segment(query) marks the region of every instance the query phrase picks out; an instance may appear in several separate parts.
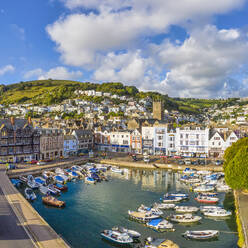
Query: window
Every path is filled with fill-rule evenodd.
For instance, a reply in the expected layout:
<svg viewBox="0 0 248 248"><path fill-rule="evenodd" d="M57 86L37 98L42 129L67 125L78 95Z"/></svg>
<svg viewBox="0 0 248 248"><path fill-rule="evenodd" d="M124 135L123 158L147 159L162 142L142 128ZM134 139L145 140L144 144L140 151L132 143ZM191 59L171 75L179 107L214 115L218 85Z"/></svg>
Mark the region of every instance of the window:
<svg viewBox="0 0 248 248"><path fill-rule="evenodd" d="M158 140L162 140L163 138L163 136L158 136Z"/></svg>
<svg viewBox="0 0 248 248"><path fill-rule="evenodd" d="M123 140L123 144L126 145L128 145L128 140Z"/></svg>
<svg viewBox="0 0 248 248"><path fill-rule="evenodd" d="M196 141L196 145L198 146L199 145L199 141Z"/></svg>
<svg viewBox="0 0 248 248"><path fill-rule="evenodd" d="M188 145L188 141L186 141L186 145Z"/></svg>
<svg viewBox="0 0 248 248"><path fill-rule="evenodd" d="M121 135L122 138L124 138L124 135Z"/></svg>
<svg viewBox="0 0 248 248"><path fill-rule="evenodd" d="M197 134L196 137L196 139L199 139L199 134Z"/></svg>
<svg viewBox="0 0 248 248"><path fill-rule="evenodd" d="M183 138L183 134L180 134L180 138Z"/></svg>
<svg viewBox="0 0 248 248"><path fill-rule="evenodd" d="M215 137L214 140L220 140L220 137Z"/></svg>
<svg viewBox="0 0 248 248"><path fill-rule="evenodd" d="M163 145L162 141L161 143L160 141L158 144L159 147L162 147Z"/></svg>
<svg viewBox="0 0 248 248"><path fill-rule="evenodd" d="M115 137L115 135L112 136Z"/></svg>
<svg viewBox="0 0 248 248"><path fill-rule="evenodd" d="M221 146L221 142L217 143L220 145L218 146Z"/></svg>
<svg viewBox="0 0 248 248"><path fill-rule="evenodd" d="M215 142L212 142L213 147L215 144Z"/></svg>
<svg viewBox="0 0 248 248"><path fill-rule="evenodd" d="M186 134L186 139L188 139L189 135L190 134Z"/></svg>
<svg viewBox="0 0 248 248"><path fill-rule="evenodd" d="M180 145L183 145L183 141L180 141Z"/></svg>

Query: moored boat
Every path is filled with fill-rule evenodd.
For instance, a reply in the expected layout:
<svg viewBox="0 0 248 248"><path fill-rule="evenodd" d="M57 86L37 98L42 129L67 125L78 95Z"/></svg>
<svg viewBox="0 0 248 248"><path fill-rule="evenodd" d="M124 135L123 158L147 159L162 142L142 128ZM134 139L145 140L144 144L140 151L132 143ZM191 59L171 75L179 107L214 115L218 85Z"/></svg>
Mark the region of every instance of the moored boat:
<svg viewBox="0 0 248 248"><path fill-rule="evenodd" d="M176 212L181 213L193 213L198 211L199 209L198 207L190 206L176 206L175 209Z"/></svg>
<svg viewBox="0 0 248 248"><path fill-rule="evenodd" d="M55 186L51 184L47 186L48 190L49 190L50 194L55 195L59 195L60 194L60 190L54 187Z"/></svg>
<svg viewBox="0 0 248 248"><path fill-rule="evenodd" d="M169 230L173 231L176 229L173 229L173 224L166 220L161 218L157 218L159 219L155 219L150 221L146 223L146 227L147 226L156 230L160 231L164 231Z"/></svg>
<svg viewBox="0 0 248 248"><path fill-rule="evenodd" d="M145 222L149 221L153 219L159 218L161 216L153 214L149 212L143 213L144 212L130 211L129 209L128 214L130 218L141 222Z"/></svg>
<svg viewBox="0 0 248 248"><path fill-rule="evenodd" d="M61 191L67 191L68 189L68 187L66 185L58 183L56 183L55 185L54 183L54 188L55 188Z"/></svg>
<svg viewBox="0 0 248 248"><path fill-rule="evenodd" d="M45 195L46 195L50 194L50 191L47 186L40 185L39 188L40 192Z"/></svg>
<svg viewBox="0 0 248 248"><path fill-rule="evenodd" d="M90 184L94 184L97 182L91 177L85 177L85 183Z"/></svg>
<svg viewBox="0 0 248 248"><path fill-rule="evenodd" d="M179 223L192 223L200 221L203 218L199 216L194 216L191 214L180 214L178 215L172 215L170 218L171 221Z"/></svg>
<svg viewBox="0 0 248 248"><path fill-rule="evenodd" d="M130 244L134 241L133 240L127 233L121 233L117 231L109 230L105 230L101 232L101 236L106 239L115 243L122 244Z"/></svg>
<svg viewBox="0 0 248 248"><path fill-rule="evenodd" d="M130 237L134 239L138 239L141 235L139 232L132 230L122 227L116 227L118 226L114 227L113 226L112 231L117 231L121 233L125 233L129 235Z"/></svg>
<svg viewBox="0 0 248 248"><path fill-rule="evenodd" d="M232 213L231 211L228 211L224 209L219 209L221 210L213 210L205 211L203 212L204 216L217 218L220 217L218 218L228 217L233 214Z"/></svg>
<svg viewBox="0 0 248 248"><path fill-rule="evenodd" d="M222 184L217 184L216 186L216 190L219 192L227 192L231 190L231 189L228 185Z"/></svg>
<svg viewBox="0 0 248 248"><path fill-rule="evenodd" d="M163 209L174 209L176 205L172 203L169 204L165 203L156 203L156 201L153 205L154 208Z"/></svg>
<svg viewBox="0 0 248 248"><path fill-rule="evenodd" d="M55 182L57 182L59 184L65 184L66 182L66 180L64 179L65 178L59 175L55 175L53 178Z"/></svg>
<svg viewBox="0 0 248 248"><path fill-rule="evenodd" d="M222 207L218 206L201 206L200 209L201 212L210 211L214 211L224 209Z"/></svg>
<svg viewBox="0 0 248 248"><path fill-rule="evenodd" d="M58 200L54 197L50 196L45 196L47 197L42 197L42 202L47 205L50 206L61 208L61 207L65 207L65 202L63 201Z"/></svg>
<svg viewBox="0 0 248 248"><path fill-rule="evenodd" d="M218 237L219 233L219 231L217 230L200 230L202 231L198 230L200 231L187 231L184 233L183 234L184 237L191 239L201 240L205 240L212 239Z"/></svg>
<svg viewBox="0 0 248 248"><path fill-rule="evenodd" d="M121 169L117 167L113 166L112 168L111 166L111 171L115 173L123 174L123 169Z"/></svg>
<svg viewBox="0 0 248 248"><path fill-rule="evenodd" d="M39 188L39 184L35 182L35 181L32 175L28 175L27 180L27 184L30 188L35 189Z"/></svg>
<svg viewBox="0 0 248 248"><path fill-rule="evenodd" d="M214 190L214 187L213 186L201 185L203 186L196 187L194 190L194 192L210 192Z"/></svg>
<svg viewBox="0 0 248 248"><path fill-rule="evenodd" d="M25 195L25 198L28 200L32 201L36 199L36 195L35 194L31 188L27 187L27 189L26 187L24 191Z"/></svg>
<svg viewBox="0 0 248 248"><path fill-rule="evenodd" d="M35 177L34 179L35 181L39 186L44 185L46 184L46 180L44 178L40 177Z"/></svg>
<svg viewBox="0 0 248 248"><path fill-rule="evenodd" d="M196 201L201 203L216 204L219 200L219 198L215 197L201 196L197 196L195 199Z"/></svg>
<svg viewBox="0 0 248 248"><path fill-rule="evenodd" d="M11 183L16 187L19 188L21 186L22 182L20 179L10 179Z"/></svg>
<svg viewBox="0 0 248 248"><path fill-rule="evenodd" d="M160 215L158 216L163 215L163 213L160 209L156 208L152 208L144 206L142 203L141 206L138 208L138 212L151 212L153 214L158 215Z"/></svg>

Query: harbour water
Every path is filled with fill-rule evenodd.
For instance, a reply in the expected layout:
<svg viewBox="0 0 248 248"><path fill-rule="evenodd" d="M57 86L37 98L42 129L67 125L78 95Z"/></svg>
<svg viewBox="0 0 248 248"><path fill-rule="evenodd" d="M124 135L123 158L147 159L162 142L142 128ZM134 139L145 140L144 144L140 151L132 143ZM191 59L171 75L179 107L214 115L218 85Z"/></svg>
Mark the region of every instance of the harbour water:
<svg viewBox="0 0 248 248"><path fill-rule="evenodd" d="M142 204L149 206L155 202L159 202L159 198L167 192L184 192L190 194L190 200L179 205L188 205L201 206L194 199L194 194L190 191L189 187L179 181L181 174L159 170L155 171L143 170L127 170L124 175L108 172L109 182L102 182L95 185L86 185L83 180L68 183L68 192L62 193L59 199L66 201L66 206L63 210L44 206L41 202L41 195L37 194L39 198L31 204L39 213L54 229L61 236L74 248L102 248L113 247L113 245L101 239L100 232L104 229L108 229L117 225L126 227L130 229L136 230L142 234L142 240L148 236L164 238L170 239L176 243L182 248L233 248L237 247L237 233L234 214L229 218L225 220L219 220L209 219L202 216L199 212L197 214L203 217L202 219L199 224L188 225L174 224L175 232L166 232L160 233L146 227L142 224L129 220L127 212L129 210L135 210ZM220 234L218 239L213 241L195 241L187 240L181 235L187 230L203 230L210 229L220 230ZM219 205L234 212L233 197L231 193L219 193L220 200ZM163 216L167 216L175 212L170 210L165 210Z"/></svg>

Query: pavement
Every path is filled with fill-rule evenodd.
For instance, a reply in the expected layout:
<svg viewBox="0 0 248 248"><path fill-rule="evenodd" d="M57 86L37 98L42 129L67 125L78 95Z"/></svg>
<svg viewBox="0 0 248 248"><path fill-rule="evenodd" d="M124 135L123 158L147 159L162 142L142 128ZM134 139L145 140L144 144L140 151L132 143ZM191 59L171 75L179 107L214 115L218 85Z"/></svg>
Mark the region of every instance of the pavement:
<svg viewBox="0 0 248 248"><path fill-rule="evenodd" d="M243 193L241 192L237 192L238 201L239 207L240 216L243 229L245 240L245 248L248 248L248 207L248 194Z"/></svg>
<svg viewBox="0 0 248 248"><path fill-rule="evenodd" d="M1 222L1 230L5 229L4 222L6 225L6 230L3 231L3 238L0 233L0 247L2 248L17 247L27 248L31 247L48 248L67 248L69 247L65 242L48 224L36 211L26 200L12 184L9 179L5 173L5 171L2 167L0 170L0 188L2 195L0 204ZM7 219L5 214L9 217ZM8 226L9 232L7 229Z"/></svg>

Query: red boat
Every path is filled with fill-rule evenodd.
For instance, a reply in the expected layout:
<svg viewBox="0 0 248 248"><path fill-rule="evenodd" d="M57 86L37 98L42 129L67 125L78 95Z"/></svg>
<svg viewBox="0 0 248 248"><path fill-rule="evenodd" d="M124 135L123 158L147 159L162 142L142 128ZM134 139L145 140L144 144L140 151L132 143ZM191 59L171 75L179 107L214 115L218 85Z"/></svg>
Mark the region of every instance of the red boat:
<svg viewBox="0 0 248 248"><path fill-rule="evenodd" d="M56 183L54 186L54 188L55 188L61 191L67 191L68 189L69 188L65 185L61 185L63 184Z"/></svg>
<svg viewBox="0 0 248 248"><path fill-rule="evenodd" d="M201 196L199 196L195 198L195 200L201 203L214 204L218 202L220 200L216 197Z"/></svg>

